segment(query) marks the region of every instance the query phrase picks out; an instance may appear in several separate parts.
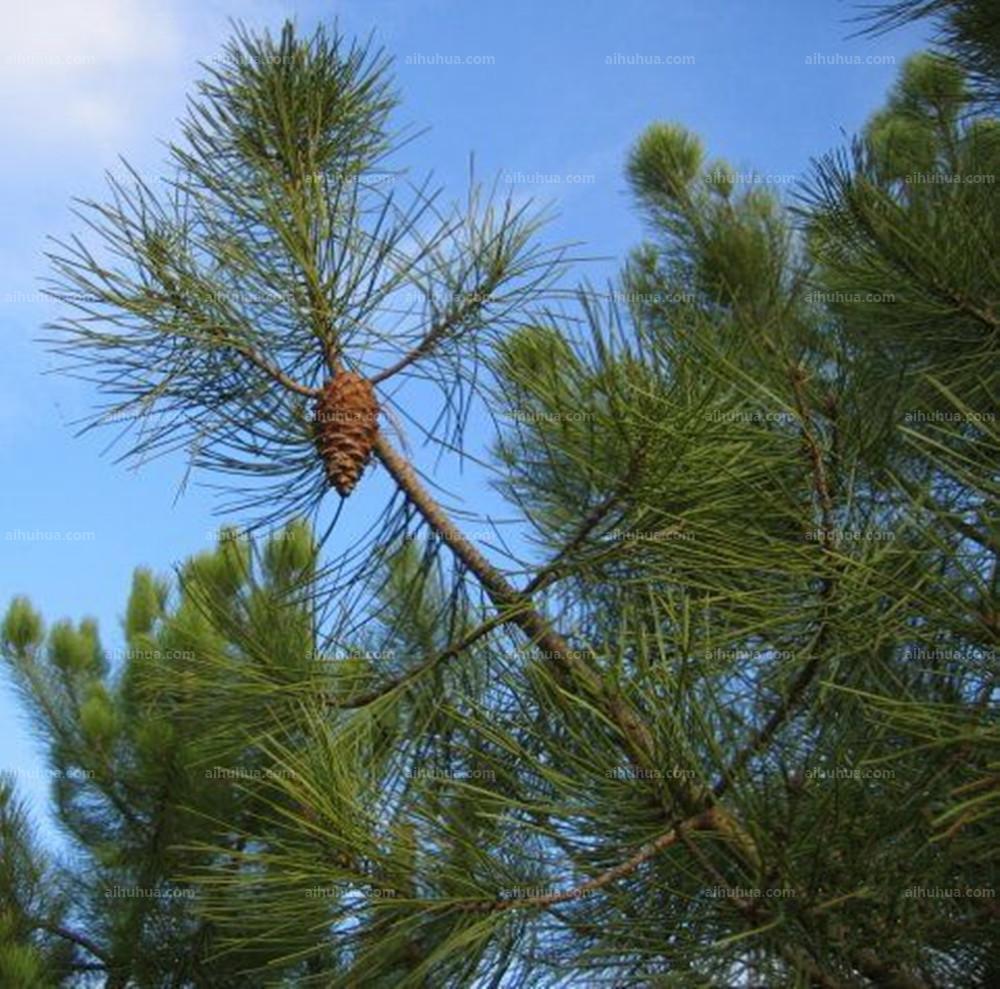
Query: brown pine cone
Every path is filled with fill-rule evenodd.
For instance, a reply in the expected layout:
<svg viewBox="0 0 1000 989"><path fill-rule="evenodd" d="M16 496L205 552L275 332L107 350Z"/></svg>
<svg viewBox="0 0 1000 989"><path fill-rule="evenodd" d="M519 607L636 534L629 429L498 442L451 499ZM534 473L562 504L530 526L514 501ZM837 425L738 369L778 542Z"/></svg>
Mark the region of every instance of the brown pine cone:
<svg viewBox="0 0 1000 989"><path fill-rule="evenodd" d="M347 497L353 490L371 455L377 437L379 408L371 383L353 372L341 372L325 384L315 403L313 422L317 449L324 462L328 481L342 497Z"/></svg>

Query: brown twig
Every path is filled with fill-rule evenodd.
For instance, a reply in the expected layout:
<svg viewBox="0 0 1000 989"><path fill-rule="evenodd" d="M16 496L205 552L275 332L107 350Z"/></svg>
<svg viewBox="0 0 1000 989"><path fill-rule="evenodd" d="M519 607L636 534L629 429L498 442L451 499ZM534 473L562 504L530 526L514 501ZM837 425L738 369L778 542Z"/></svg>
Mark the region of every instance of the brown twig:
<svg viewBox="0 0 1000 989"><path fill-rule="evenodd" d="M417 345L388 368L374 374L370 379L373 384L378 384L396 374L431 352L438 343L468 319L469 315L479 309L489 294L476 291L467 295L464 303L451 309L445 318L433 324ZM490 292L494 286L490 286Z"/></svg>
<svg viewBox="0 0 1000 989"><path fill-rule="evenodd" d="M820 505L824 540L830 537L832 524L833 510L830 481L827 474L824 451L813 429L811 415L807 406L804 390L805 374L800 366L794 365L789 370L789 375L792 385L796 409L813 471L814 493ZM836 405L831 405L828 411L831 419L835 416Z"/></svg>
<svg viewBox="0 0 1000 989"><path fill-rule="evenodd" d="M290 377L278 368L272 365L256 351L241 344L231 339L226 339L225 344L240 354L286 389L307 397L314 398L320 394L321 389L307 386Z"/></svg>
<svg viewBox="0 0 1000 989"><path fill-rule="evenodd" d="M421 676L425 672L448 659L456 657L466 650L490 632L506 623L507 619L502 616L495 616L477 626L474 630L425 661L399 675L360 695L339 700L334 699L329 702L330 706L343 709L354 709L366 706Z"/></svg>
<svg viewBox="0 0 1000 989"><path fill-rule="evenodd" d="M61 925L35 919L32 924L37 928L71 942L83 948L90 954L101 961L104 967L110 967L112 957L93 941L87 937Z"/></svg>
<svg viewBox="0 0 1000 989"><path fill-rule="evenodd" d="M602 521L629 489L641 454L633 456L631 467L622 480L611 493L586 515L571 538L549 562L545 564L524 588L522 594L532 594L547 587L558 578L563 561L579 546Z"/></svg>
<svg viewBox="0 0 1000 989"><path fill-rule="evenodd" d="M214 342L219 343L238 353L280 385L288 390L307 397L316 397L321 391L317 388L311 388L297 381L269 362L264 356L248 345L230 336L225 327L212 325L205 329ZM174 308L186 313L194 321L199 320L199 315L191 306L182 294L173 286L168 284L166 298Z"/></svg>
<svg viewBox="0 0 1000 989"><path fill-rule="evenodd" d="M676 844L684 832L702 830L712 830L716 827L715 810L708 809L676 825L642 847L622 862L605 870L597 876L569 889L542 895L517 899L503 899L472 901L458 905L459 910L470 912L495 912L513 909L544 909L554 905L578 899L634 872L639 866L653 858L662 851Z"/></svg>

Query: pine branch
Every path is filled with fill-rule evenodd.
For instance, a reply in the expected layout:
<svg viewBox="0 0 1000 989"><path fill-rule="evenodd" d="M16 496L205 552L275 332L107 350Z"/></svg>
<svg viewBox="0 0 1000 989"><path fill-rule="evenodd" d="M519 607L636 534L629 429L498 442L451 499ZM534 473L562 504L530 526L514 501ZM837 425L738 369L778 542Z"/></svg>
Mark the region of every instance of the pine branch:
<svg viewBox="0 0 1000 989"><path fill-rule="evenodd" d="M373 384L378 384L392 377L433 352L438 343L447 338L473 314L481 309L485 300L495 284L491 283L491 288L481 297L476 292L461 305L454 308L442 319L431 326L419 343L390 366L372 375L370 379Z"/></svg>
<svg viewBox="0 0 1000 989"><path fill-rule="evenodd" d="M342 709L354 709L368 706L391 693L414 682L449 659L456 658L462 655L477 642L492 631L508 622L509 618L499 615L479 624L472 632L438 652L430 658L399 675L381 684L372 690L356 696L349 696L343 699L332 699L328 701L330 706Z"/></svg>
<svg viewBox="0 0 1000 989"><path fill-rule="evenodd" d="M570 889L532 897L492 900L459 904L458 909L464 912L494 913L509 910L534 909L546 909L559 904L577 900L591 892L598 890L630 874L663 851L677 844L688 831L715 830L719 827L715 810L709 809L683 821L645 845L619 864L604 870L601 874Z"/></svg>
<svg viewBox="0 0 1000 989"><path fill-rule="evenodd" d="M111 956L94 941L87 936L62 925L36 919L31 922L35 928L54 935L77 945L102 962L101 968L109 969L112 964Z"/></svg>
<svg viewBox="0 0 1000 989"><path fill-rule="evenodd" d="M411 464L380 434L375 443L375 454L430 527L452 550L456 556L477 578L506 623L512 623L521 629L529 639L543 650L547 659L555 663L563 676L578 683L594 696L603 699L607 710L627 741L632 758L640 765L652 768L654 755L652 738L648 729L620 695L608 694L595 673L569 646L565 640L533 606L528 596L516 590L459 531L421 482Z"/></svg>
<svg viewBox="0 0 1000 989"><path fill-rule="evenodd" d="M321 394L321 389L309 387L297 381L269 362L253 349L232 341L226 341L229 345L286 390L305 397L314 398Z"/></svg>
<svg viewBox="0 0 1000 989"><path fill-rule="evenodd" d="M582 519L576 531L552 559L543 565L523 590L523 594L532 595L546 588L559 579L561 571L576 549L585 543L587 539L626 494L633 481L633 471L629 470L626 474L620 484ZM633 470L637 465L641 458L641 453L633 458Z"/></svg>

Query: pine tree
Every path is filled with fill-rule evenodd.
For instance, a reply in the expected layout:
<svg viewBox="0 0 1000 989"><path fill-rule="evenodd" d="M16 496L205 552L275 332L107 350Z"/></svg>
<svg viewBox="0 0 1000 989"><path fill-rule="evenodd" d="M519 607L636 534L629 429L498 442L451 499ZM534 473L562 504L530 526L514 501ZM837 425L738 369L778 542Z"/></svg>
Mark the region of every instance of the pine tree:
<svg viewBox="0 0 1000 989"><path fill-rule="evenodd" d="M199 890L170 930L209 930L210 963L273 984L340 986L543 985L988 986L997 978L997 666L997 207L989 186L1000 156L988 85L1000 56L986 3L894 4L874 28L928 12L941 18L944 50L908 62L890 99L850 150L820 159L810 184L792 205L705 156L698 138L677 124L654 123L631 149L627 176L650 231L608 293L587 288L557 307L561 255L536 246L536 219L471 194L465 211L442 217L421 185L405 210L381 180L393 150L384 62L335 38L239 34L194 103L165 200L138 178L88 213L109 260L76 239L55 256L57 295L80 312L53 327L58 347L112 398L104 414L139 416L127 457L181 448L233 496L224 505L251 522L322 518L331 485L340 497L333 525L303 562L281 539L263 549L264 598L240 581L186 575L183 601L161 632L188 656L108 680L91 627L60 627L56 649L83 680L71 701L96 755L121 738L129 697L145 697L163 731L183 724L181 766L248 752L272 768L237 805L210 806L195 787L175 797L213 825L186 829L154 802L148 819L164 822L150 876ZM479 551L387 432L389 409L419 428L406 394L427 403L437 385L442 403L426 434L443 452L475 454L522 522L516 536ZM112 945L112 984L169 984L155 947L127 953L147 922L129 913ZM4 921L9 965L57 970L28 904ZM395 490L366 539L343 546L337 525L373 484L370 460ZM7 617L7 650L22 678L38 667L39 620L22 602ZM497 437L488 457L466 450L464 422L478 411L495 415ZM15 810L7 833L32 874L42 869ZM143 870L147 857L113 840L112 865ZM136 612L163 614L162 590L150 586ZM315 656L337 657L333 682L317 673ZM185 970L175 984L226 984ZM228 573L222 546L206 572ZM395 305L415 291L423 309Z"/></svg>
<svg viewBox="0 0 1000 989"><path fill-rule="evenodd" d="M123 621L126 647L114 674L93 622L57 622L49 630L25 599L13 601L2 624L2 649L47 750L57 814L73 854L48 862L33 845L27 822L5 787L0 824L4 853L5 948L0 954L5 986L65 985L84 972L102 972L107 986L146 985L244 986L266 984L245 970L264 965L291 981L310 966L287 958L313 937L304 929L286 931L278 943L255 940L217 960L215 930L194 908L202 889L174 878L201 860L191 846L215 842L221 858L234 855L249 843L281 842L280 828L264 838L245 829L266 797L261 781L286 771L250 739L286 723L297 705L291 696L284 707L252 691L261 671L312 680L311 690L335 694L356 678L347 659L335 664L314 651L314 613L306 606L289 607L288 590L315 568L316 548L307 526L292 525L272 536L256 559L250 543L232 530L222 531L217 549L192 558L180 568L176 588L144 569L136 570ZM217 664L218 680L210 684L202 672L209 661ZM314 924L324 916L322 899L312 900ZM248 933L258 918L252 913L242 923ZM201 703L210 698L211 715L205 717Z"/></svg>

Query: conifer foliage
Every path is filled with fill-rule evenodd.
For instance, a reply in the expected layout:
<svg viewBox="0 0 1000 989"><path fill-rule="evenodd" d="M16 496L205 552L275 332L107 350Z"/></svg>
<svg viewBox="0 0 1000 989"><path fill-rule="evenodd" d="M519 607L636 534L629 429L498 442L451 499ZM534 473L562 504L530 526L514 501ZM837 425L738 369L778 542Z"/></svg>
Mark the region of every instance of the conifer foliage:
<svg viewBox="0 0 1000 989"><path fill-rule="evenodd" d="M625 172L649 231L607 294L588 289L556 307L562 254L536 245L537 216L472 191L464 208L443 211L427 188L397 178L384 60L323 32L303 40L289 25L277 39L240 32L194 102L166 192L114 181L111 202L84 206L94 245L75 238L54 256L56 294L77 311L52 328L57 348L111 399L101 416L136 415L126 457L180 449L221 486L242 523L282 520L266 541L225 532L215 549L182 565L175 587L139 570L127 607L125 661L110 664L92 622L44 627L27 601L14 601L3 624L3 653L50 747L59 815L86 858L78 867L44 858L9 787L0 792L0 974L19 985L198 986L874 986L913 989L997 984L1000 795L997 707L1000 279L996 259L1000 149L989 90L1000 55L985 2L892 4L874 30L914 14L940 18L943 49L909 60L885 106L850 148L825 156L792 202L707 157L698 137L675 123L653 123L632 147ZM475 459L519 520L483 548L466 531L490 520L449 511L387 429L389 411L446 453ZM338 528L313 534L333 487L350 513L377 473L392 483L387 505L366 537L345 546ZM496 426L489 450L471 449L463 428L470 414ZM104 897L109 884L177 895Z"/></svg>

